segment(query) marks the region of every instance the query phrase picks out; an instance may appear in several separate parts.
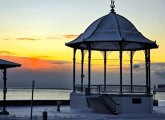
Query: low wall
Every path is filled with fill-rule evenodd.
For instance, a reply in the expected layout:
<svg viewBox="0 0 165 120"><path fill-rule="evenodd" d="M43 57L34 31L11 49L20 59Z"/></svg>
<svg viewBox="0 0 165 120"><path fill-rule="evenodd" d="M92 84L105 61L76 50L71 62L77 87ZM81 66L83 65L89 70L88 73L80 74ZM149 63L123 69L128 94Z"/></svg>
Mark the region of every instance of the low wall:
<svg viewBox="0 0 165 120"><path fill-rule="evenodd" d="M34 106L43 106L47 105L45 106L50 105L57 105L57 101L61 101L62 102L61 105L70 105L70 100L34 100L33 103ZM30 106L31 104L31 100L7 100L6 102L6 106ZM4 105L3 104L3 102L1 99L0 101L0 106Z"/></svg>

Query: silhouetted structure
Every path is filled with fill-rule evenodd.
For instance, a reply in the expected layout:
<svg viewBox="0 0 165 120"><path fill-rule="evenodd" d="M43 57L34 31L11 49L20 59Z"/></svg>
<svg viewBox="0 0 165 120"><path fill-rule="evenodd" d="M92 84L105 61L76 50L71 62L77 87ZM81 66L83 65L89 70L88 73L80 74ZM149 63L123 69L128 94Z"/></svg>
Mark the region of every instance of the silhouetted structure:
<svg viewBox="0 0 165 120"><path fill-rule="evenodd" d="M9 115L9 113L10 112L6 111L6 97L7 89L6 85L7 77L7 69L10 68L19 67L22 65L17 63L16 63L4 60L0 59L0 69L2 70L3 74L4 85L3 92L3 109L0 113L0 115Z"/></svg>

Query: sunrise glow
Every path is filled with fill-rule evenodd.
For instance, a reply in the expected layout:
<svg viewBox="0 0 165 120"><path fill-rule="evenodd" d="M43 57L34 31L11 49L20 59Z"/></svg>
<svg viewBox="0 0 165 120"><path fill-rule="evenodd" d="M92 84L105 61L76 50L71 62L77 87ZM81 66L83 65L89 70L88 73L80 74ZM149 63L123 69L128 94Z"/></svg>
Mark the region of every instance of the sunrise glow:
<svg viewBox="0 0 165 120"><path fill-rule="evenodd" d="M1 9L0 32L1 33L0 40L0 54L3 58L4 55L6 59L12 59L16 62L19 61L22 57L21 62L28 69L30 65L32 69L40 69L40 65L46 69L52 67L48 63L44 63L40 61L59 61L72 62L72 56L73 50L65 46L65 43L76 38L80 34L94 21L100 17L104 15L109 13L109 1L97 1L92 0L87 2L85 1L78 2L75 0L71 2L66 2L66 0L63 0L59 2L50 0L46 1L32 1L32 0L24 2L18 0L14 1L16 2L7 0L2 2L2 0L0 5ZM116 12L128 18L136 27L143 35L152 40L156 40L160 48L156 50L152 50L152 55L151 57L153 62L164 62L165 60L164 54L165 48L162 46L165 46L164 38L164 29L165 25L164 23L165 17L163 17L163 7L160 1L156 7L158 7L153 9L154 2L151 4L147 4L147 1L144 1L144 5L137 9L133 8L137 5L133 2L129 1L131 5L127 6L127 1L116 1ZM134 58L136 60L144 60L144 56L137 52ZM104 59L100 53L92 53L93 59L98 58L100 59ZM104 61L93 61L93 64L98 65L102 65ZM111 58L118 59L118 54L110 53ZM80 52L78 50L77 54L78 58L77 63L79 63L81 58ZM129 59L128 55L124 56L128 61ZM145 14L141 11L147 10ZM117 62L113 62L114 65L118 64ZM130 65L126 61L125 64ZM138 16L138 17L134 14L135 12ZM153 11L155 9L158 11ZM87 61L84 62L87 63Z"/></svg>

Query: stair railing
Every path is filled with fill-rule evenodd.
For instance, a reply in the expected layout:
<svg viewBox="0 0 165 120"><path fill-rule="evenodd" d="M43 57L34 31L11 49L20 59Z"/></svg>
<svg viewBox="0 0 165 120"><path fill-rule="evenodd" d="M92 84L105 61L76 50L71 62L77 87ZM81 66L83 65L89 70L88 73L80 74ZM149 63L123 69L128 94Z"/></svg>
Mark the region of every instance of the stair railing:
<svg viewBox="0 0 165 120"><path fill-rule="evenodd" d="M100 85L98 86L99 88L99 97L102 95L106 95L109 100L110 104L111 106L112 104L112 108L113 107L116 112L117 110L117 106L121 105L115 101L112 97L111 95L110 95L105 91L101 89ZM102 94L101 95L101 93L102 93Z"/></svg>

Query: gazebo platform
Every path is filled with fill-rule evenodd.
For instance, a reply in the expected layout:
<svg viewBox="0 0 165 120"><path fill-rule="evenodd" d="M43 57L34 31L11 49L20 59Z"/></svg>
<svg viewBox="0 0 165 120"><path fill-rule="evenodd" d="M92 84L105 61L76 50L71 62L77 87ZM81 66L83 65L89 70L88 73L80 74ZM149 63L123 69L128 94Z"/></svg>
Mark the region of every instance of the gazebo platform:
<svg viewBox="0 0 165 120"><path fill-rule="evenodd" d="M85 91L79 91L79 89L74 93L70 93L70 104L71 108L76 109L82 109L80 110L90 109L94 110L94 111L99 113L116 114L114 115L121 114L141 114L152 113L153 109L153 105L152 107L153 101L153 95L151 94L146 94L144 91L145 86L133 86L137 88L142 88L140 89L136 89L136 92L129 92L129 90L127 90L127 92L121 94L115 90L116 91L111 90L111 92L105 92L101 87L103 86L99 85L95 85L91 87L93 89L89 90L88 91L88 87ZM116 85L110 85L112 86L119 87ZM111 86L106 86L109 87ZM90 94L89 92L90 90Z"/></svg>

